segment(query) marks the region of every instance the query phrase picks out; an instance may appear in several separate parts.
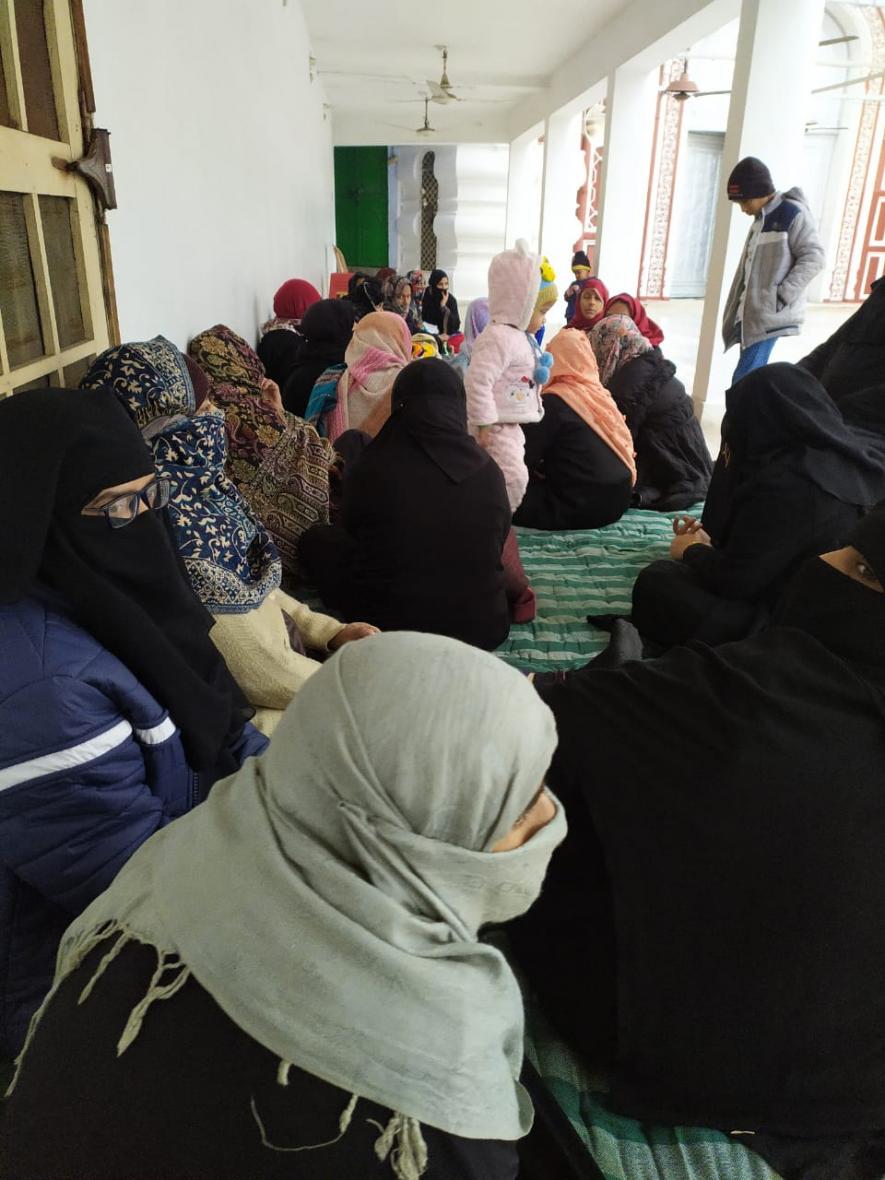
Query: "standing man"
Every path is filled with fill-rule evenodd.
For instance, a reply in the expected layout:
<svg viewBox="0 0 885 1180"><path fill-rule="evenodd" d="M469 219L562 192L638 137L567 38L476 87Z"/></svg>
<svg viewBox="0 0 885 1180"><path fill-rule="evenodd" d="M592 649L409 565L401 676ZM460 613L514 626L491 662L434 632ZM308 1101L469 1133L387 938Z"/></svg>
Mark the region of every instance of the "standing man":
<svg viewBox="0 0 885 1180"><path fill-rule="evenodd" d="M733 376L734 383L752 370L767 364L777 336L797 335L804 320L805 288L825 264L825 254L802 190L796 187L784 192L777 192L767 165L755 157L746 157L737 164L728 180L727 193L729 200L739 203L741 211L754 218L726 304L723 320L723 335L726 352L735 343L740 345L740 357Z"/></svg>

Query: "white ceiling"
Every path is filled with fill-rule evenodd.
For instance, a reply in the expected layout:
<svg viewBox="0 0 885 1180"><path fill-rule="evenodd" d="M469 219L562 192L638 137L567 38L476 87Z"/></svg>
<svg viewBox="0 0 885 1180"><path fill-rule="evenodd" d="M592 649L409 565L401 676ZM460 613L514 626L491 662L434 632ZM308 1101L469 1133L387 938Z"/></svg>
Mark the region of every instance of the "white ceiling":
<svg viewBox="0 0 885 1180"><path fill-rule="evenodd" d="M549 0L546 5L533 0L452 0L423 8L418 0L302 0L318 74L332 112L335 143L388 143L507 140L508 117L515 106L530 95L548 87L558 67L628 5L629 0ZM423 122L426 79L439 80L442 66L439 44L448 45L448 77L461 102L429 104L430 122L438 134L423 137L414 133Z"/></svg>

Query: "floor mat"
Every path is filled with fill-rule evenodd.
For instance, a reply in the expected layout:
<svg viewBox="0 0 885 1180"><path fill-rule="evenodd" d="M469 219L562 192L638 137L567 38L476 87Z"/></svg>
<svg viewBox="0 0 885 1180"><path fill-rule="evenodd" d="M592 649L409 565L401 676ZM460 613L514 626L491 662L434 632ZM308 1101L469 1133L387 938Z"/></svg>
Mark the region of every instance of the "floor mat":
<svg viewBox="0 0 885 1180"><path fill-rule="evenodd" d="M612 1114L605 1106L605 1080L593 1074L552 1031L539 1012L527 1011L527 1055L606 1180L779 1180L778 1175L756 1153L719 1131L694 1127L666 1127L640 1123L636 1120Z"/></svg>
<svg viewBox="0 0 885 1180"><path fill-rule="evenodd" d="M630 613L632 588L639 571L654 560L668 555L672 534L673 515L633 509L614 524L596 530L552 532L516 528L522 562L537 598L537 615L533 623L512 625L508 639L496 652L511 665L536 671L553 671L582 665L606 646L609 636L586 622L587 615L624 614ZM686 511L699 517L702 505Z"/></svg>

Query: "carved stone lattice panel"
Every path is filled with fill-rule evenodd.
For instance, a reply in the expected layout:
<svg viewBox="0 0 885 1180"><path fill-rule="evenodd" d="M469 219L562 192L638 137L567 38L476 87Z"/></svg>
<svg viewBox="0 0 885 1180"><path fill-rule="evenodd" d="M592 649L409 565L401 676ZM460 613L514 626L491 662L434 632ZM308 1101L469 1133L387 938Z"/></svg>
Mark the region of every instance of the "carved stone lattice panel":
<svg viewBox="0 0 885 1180"><path fill-rule="evenodd" d="M657 130L651 167L650 188L654 184L654 198L647 212L640 292L644 297L663 297L675 182L683 115L683 104L662 92L658 97ZM661 90L684 73L687 67L687 58L681 57L666 62L661 71ZM655 184L655 168L657 163L657 175Z"/></svg>
<svg viewBox="0 0 885 1180"><path fill-rule="evenodd" d="M433 271L437 265L437 238L434 228L434 222L438 211L439 193L439 184L434 172L435 152L429 151L423 157L421 169L421 219L420 264L422 271Z"/></svg>
<svg viewBox="0 0 885 1180"><path fill-rule="evenodd" d="M883 103L871 101L862 104L855 150L846 195L841 228L828 297L833 301L861 299L866 294L862 289L865 266L859 266L854 283L849 279L864 199L875 147L885 153L880 125L880 114ZM877 6L865 5L861 9L870 29L872 45L871 74L885 68L885 13ZM866 84L866 92L871 97L885 94L885 80L880 78Z"/></svg>
<svg viewBox="0 0 885 1180"><path fill-rule="evenodd" d="M584 250L592 259L592 252L595 248L597 238L599 203L599 179L604 146L598 141L592 141L583 133L581 145L586 167L586 180L578 190L576 197L576 215L582 227L581 233L573 245L573 251Z"/></svg>

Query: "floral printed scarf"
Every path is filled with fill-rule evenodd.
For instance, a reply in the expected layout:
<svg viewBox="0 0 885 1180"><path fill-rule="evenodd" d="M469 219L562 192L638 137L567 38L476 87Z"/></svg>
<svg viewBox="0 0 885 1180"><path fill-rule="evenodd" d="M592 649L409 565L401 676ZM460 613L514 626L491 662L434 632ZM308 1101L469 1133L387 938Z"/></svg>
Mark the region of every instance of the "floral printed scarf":
<svg viewBox="0 0 885 1180"><path fill-rule="evenodd" d="M299 537L314 524L329 522L329 470L335 459L333 448L314 428L290 413L281 414L261 398L261 381L265 375L260 359L244 340L221 324L193 338L188 352L213 381L212 400L224 410L228 442L227 472L270 533L280 553L285 572L292 577L297 569L297 548Z"/></svg>
<svg viewBox="0 0 885 1180"><path fill-rule="evenodd" d="M604 386L608 388L615 373L629 361L651 350L651 345L629 317L617 315L603 318L587 333L598 364L599 376Z"/></svg>
<svg viewBox="0 0 885 1180"><path fill-rule="evenodd" d="M171 342L160 335L149 341L123 344L106 350L95 359L80 383L81 388L109 387L113 389L143 434L148 439L167 424L193 413L196 407L194 389L182 354Z"/></svg>
<svg viewBox="0 0 885 1180"><path fill-rule="evenodd" d="M212 411L169 426L154 437L152 445L157 472L171 481L169 509L177 549L184 561L192 586L203 604L213 613L244 613L260 605L281 580L281 561L268 533L250 511L245 499L224 472L227 451L224 412Z"/></svg>

